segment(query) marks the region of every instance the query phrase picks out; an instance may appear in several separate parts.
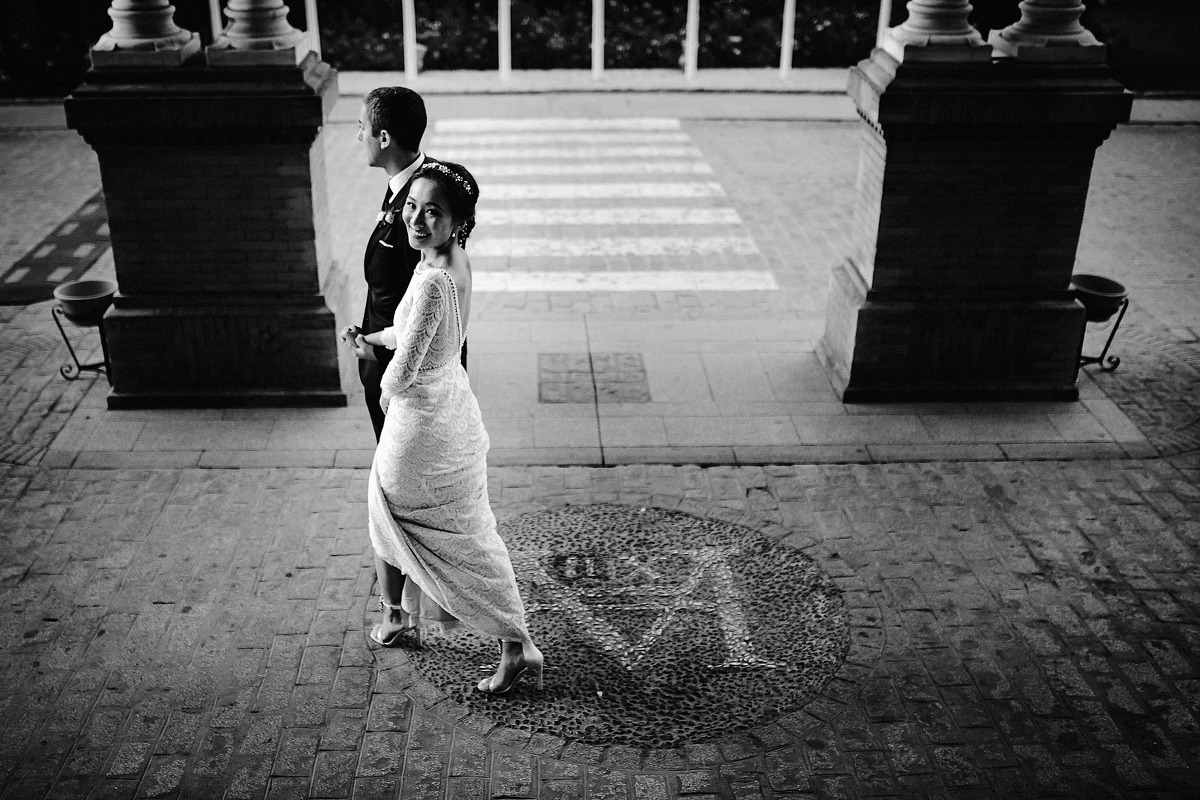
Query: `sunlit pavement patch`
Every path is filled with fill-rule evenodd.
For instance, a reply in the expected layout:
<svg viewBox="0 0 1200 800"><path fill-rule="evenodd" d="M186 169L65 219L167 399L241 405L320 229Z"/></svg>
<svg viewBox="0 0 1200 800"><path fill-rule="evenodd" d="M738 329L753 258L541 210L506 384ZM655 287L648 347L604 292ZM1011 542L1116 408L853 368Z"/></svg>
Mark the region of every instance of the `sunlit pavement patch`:
<svg viewBox="0 0 1200 800"><path fill-rule="evenodd" d="M622 161L605 161L601 162L587 162L482 163L472 167L473 174L478 177L572 176L577 175L599 176L632 175L713 174L713 169L708 163L693 161L656 161L644 162Z"/></svg>
<svg viewBox="0 0 1200 800"><path fill-rule="evenodd" d="M381 670L392 668L414 680L414 693L436 712L506 743L547 739L593 747L674 748L760 727L795 713L817 698L843 664L852 644L847 606L835 582L808 555L747 527L675 511L614 505L580 505L523 514L501 523L526 604L530 629L546 657L545 691L538 693L527 678L507 697L487 696L474 691L474 682L487 675L496 658L496 644L467 631L427 636L422 650L374 650Z"/></svg>
<svg viewBox="0 0 1200 800"><path fill-rule="evenodd" d="M585 226L670 225L691 225L702 226L725 225L735 226L743 224L741 219L734 208L649 207L601 208L500 208L483 210L478 217L478 228L496 226L522 226L573 225Z"/></svg>
<svg viewBox="0 0 1200 800"><path fill-rule="evenodd" d="M687 271L683 270L616 270L600 272L568 271L490 270L481 269L474 272L474 292L510 293L531 292L685 292L712 291L739 292L777 292L779 287L774 275L770 271L742 270Z"/></svg>
<svg viewBox="0 0 1200 800"><path fill-rule="evenodd" d="M759 252L752 238L741 236L649 236L645 237L591 237L584 239L561 239L532 237L508 238L493 237L481 240L473 251L473 257L511 259L541 258L655 257L711 256L722 255L755 255Z"/></svg>
<svg viewBox="0 0 1200 800"><path fill-rule="evenodd" d="M561 183L501 183L491 188L485 202L521 200L584 200L607 199L698 199L723 198L727 195L720 183L711 181L693 182L635 182L583 183L579 182Z"/></svg>
<svg viewBox="0 0 1200 800"><path fill-rule="evenodd" d="M630 117L605 117L601 118L557 117L539 118L521 117L517 118L475 118L438 120L434 126L435 134L458 133L533 131L605 130L680 130L680 120L676 118Z"/></svg>

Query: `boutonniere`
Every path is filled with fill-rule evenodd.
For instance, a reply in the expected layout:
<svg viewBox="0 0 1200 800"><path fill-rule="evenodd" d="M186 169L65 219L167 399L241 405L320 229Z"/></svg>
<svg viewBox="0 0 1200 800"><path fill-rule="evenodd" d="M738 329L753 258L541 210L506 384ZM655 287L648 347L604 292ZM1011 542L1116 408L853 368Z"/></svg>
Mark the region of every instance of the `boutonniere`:
<svg viewBox="0 0 1200 800"><path fill-rule="evenodd" d="M382 211L377 215L376 224L383 223L390 225L394 223L396 215L396 210L389 210L385 212Z"/></svg>

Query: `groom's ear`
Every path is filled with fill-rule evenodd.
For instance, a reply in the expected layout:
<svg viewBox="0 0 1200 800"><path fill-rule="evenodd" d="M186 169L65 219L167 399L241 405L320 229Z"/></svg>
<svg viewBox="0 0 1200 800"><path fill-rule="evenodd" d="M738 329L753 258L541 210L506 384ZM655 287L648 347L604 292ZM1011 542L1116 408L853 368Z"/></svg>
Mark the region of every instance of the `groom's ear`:
<svg viewBox="0 0 1200 800"><path fill-rule="evenodd" d="M390 133L385 129L379 132L379 139L381 148L385 148L389 146L392 140Z"/></svg>

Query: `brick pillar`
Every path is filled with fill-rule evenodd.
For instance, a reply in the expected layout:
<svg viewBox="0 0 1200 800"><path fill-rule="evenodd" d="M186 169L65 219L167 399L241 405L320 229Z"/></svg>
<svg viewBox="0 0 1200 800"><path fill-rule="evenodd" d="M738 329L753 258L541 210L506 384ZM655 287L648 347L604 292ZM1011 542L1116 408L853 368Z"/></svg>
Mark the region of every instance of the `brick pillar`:
<svg viewBox="0 0 1200 800"><path fill-rule="evenodd" d="M1010 59L982 62L896 59L879 49L851 70L850 91L862 117L856 244L851 256L833 271L825 334L817 351L845 402L940 400L1073 400L1085 314L1069 290L1095 150L1118 123L1128 121L1131 99L1101 65L1057 64Z"/></svg>
<svg viewBox="0 0 1200 800"><path fill-rule="evenodd" d="M335 71L310 53L298 65L293 52L289 65L213 67L200 56L174 68L94 68L66 102L68 124L81 133L97 153L106 201L119 291L104 321L109 352L110 408L282 405L344 405L352 377L351 365L339 363L335 319L326 302L332 262L321 129L337 97Z"/></svg>

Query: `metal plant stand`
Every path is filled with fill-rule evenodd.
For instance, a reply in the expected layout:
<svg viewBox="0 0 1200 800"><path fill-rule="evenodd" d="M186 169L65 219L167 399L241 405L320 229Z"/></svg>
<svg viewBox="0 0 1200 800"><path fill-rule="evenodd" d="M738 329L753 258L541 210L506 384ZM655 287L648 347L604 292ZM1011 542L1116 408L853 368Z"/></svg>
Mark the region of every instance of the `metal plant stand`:
<svg viewBox="0 0 1200 800"><path fill-rule="evenodd" d="M1102 371L1111 372L1119 366L1120 358L1107 356L1108 351L1129 305L1128 293L1125 286L1109 278L1096 275L1078 273L1071 276L1071 286L1076 298L1085 308L1085 321L1095 323L1105 323L1117 315L1104 346L1099 356L1080 356L1079 366L1098 364Z"/></svg>
<svg viewBox="0 0 1200 800"><path fill-rule="evenodd" d="M53 318L67 347L73 363L65 364L59 368L60 373L66 380L75 380L81 377L84 371L102 372L108 378L107 371L108 367L107 350L102 321L98 320L94 323L86 323L74 320L64 310L61 304L56 304L51 309ZM100 336L102 352L104 357L102 361L86 364L81 364L61 321L65 317L73 326L82 328L97 327Z"/></svg>
<svg viewBox="0 0 1200 800"><path fill-rule="evenodd" d="M1120 358L1115 356L1106 356L1129 304L1129 298L1123 298L1116 319L1110 331L1104 346L1099 356L1080 356L1080 367L1098 363L1102 371L1112 372L1120 365Z"/></svg>

